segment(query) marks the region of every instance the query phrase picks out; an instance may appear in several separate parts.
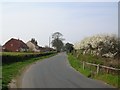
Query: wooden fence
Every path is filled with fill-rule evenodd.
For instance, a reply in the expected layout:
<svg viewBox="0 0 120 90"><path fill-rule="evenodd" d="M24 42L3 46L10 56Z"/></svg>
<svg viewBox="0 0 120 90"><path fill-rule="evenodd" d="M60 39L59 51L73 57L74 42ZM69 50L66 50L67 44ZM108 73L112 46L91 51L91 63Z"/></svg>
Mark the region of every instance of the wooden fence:
<svg viewBox="0 0 120 90"><path fill-rule="evenodd" d="M96 70L93 72L96 72L96 74L100 74L99 73L104 71L104 73L118 74L120 74L120 69L111 67L105 66L99 64L95 64L86 62L83 61L83 62L80 61L81 64L82 62L82 66L84 70L87 66L87 65L96 67Z"/></svg>

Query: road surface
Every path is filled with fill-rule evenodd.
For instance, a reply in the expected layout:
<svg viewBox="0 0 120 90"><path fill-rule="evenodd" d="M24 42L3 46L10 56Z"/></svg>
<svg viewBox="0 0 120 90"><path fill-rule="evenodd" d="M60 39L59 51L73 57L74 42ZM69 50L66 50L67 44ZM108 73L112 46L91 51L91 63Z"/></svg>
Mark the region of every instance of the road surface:
<svg viewBox="0 0 120 90"><path fill-rule="evenodd" d="M18 87L23 88L111 88L111 86L104 83L100 81L91 79L84 76L78 72L73 69L68 62L67 56L66 53L60 53L57 55L49 58L36 63L36 64L31 65L24 73L22 76L20 84L20 86Z"/></svg>

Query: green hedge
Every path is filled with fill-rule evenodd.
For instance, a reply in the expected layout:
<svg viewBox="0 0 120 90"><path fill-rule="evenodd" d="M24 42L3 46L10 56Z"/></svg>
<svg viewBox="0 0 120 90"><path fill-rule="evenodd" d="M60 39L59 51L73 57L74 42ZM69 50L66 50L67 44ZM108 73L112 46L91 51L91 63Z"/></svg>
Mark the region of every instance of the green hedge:
<svg viewBox="0 0 120 90"><path fill-rule="evenodd" d="M47 58L48 58L56 54L55 52L43 53L39 54L41 53L16 53L10 52L12 53L4 53L3 56L4 60L3 58L4 66L2 63L2 90L10 90L8 89L8 85L14 77L16 80L16 77L22 75L20 74L24 72L21 72L24 70L26 66L30 65L35 62L39 60L39 61L44 59Z"/></svg>
<svg viewBox="0 0 120 90"><path fill-rule="evenodd" d="M32 53L24 54L17 54L13 55L9 54L4 54L0 56L0 59L2 56L2 64L5 65L3 64L8 64L16 62L18 62L26 60L33 58L44 56L49 55L54 53L55 52L51 52L47 53L36 53L30 54Z"/></svg>

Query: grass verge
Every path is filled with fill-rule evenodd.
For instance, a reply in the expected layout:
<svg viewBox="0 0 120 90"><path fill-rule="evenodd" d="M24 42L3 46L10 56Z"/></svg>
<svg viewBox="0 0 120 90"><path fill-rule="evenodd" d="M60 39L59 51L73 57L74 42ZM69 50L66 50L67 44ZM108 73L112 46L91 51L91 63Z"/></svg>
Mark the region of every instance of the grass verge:
<svg viewBox="0 0 120 90"><path fill-rule="evenodd" d="M16 76L21 74L21 70L27 66L33 63L34 62L39 61L37 60L42 60L46 58L48 58L56 54L50 54L52 55L43 56L35 58L34 58L27 60L19 62L17 62L7 65L3 65L2 68L2 89L4 90L8 90L8 85L12 79L16 77Z"/></svg>
<svg viewBox="0 0 120 90"><path fill-rule="evenodd" d="M107 74L101 74L97 75L93 78L104 81L109 84L115 87L120 88L119 81L120 80L119 76L115 75Z"/></svg>
<svg viewBox="0 0 120 90"><path fill-rule="evenodd" d="M83 71L82 66L80 62L78 61L80 60L76 60L78 59L73 56L74 55L68 54L68 59L72 67L76 69L78 71L85 75L87 77L89 77L91 75L90 71L86 69L84 70Z"/></svg>
<svg viewBox="0 0 120 90"><path fill-rule="evenodd" d="M87 77L92 77L90 78L101 80L115 87L120 88L119 83L120 85L120 79L119 75L103 74L103 72L101 75L101 73L97 75L96 74L94 75L93 76L90 70L86 68L83 70L82 64L80 62L77 58L70 54L68 54L68 58L69 62L74 69L75 69Z"/></svg>

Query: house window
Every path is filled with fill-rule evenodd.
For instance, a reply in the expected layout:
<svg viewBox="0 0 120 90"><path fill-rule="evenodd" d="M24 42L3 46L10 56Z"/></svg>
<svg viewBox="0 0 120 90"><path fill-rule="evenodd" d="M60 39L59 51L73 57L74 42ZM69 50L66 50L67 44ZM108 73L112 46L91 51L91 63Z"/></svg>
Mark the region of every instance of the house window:
<svg viewBox="0 0 120 90"><path fill-rule="evenodd" d="M5 49L5 47L2 48Z"/></svg>
<svg viewBox="0 0 120 90"><path fill-rule="evenodd" d="M13 46L13 44L10 45Z"/></svg>

